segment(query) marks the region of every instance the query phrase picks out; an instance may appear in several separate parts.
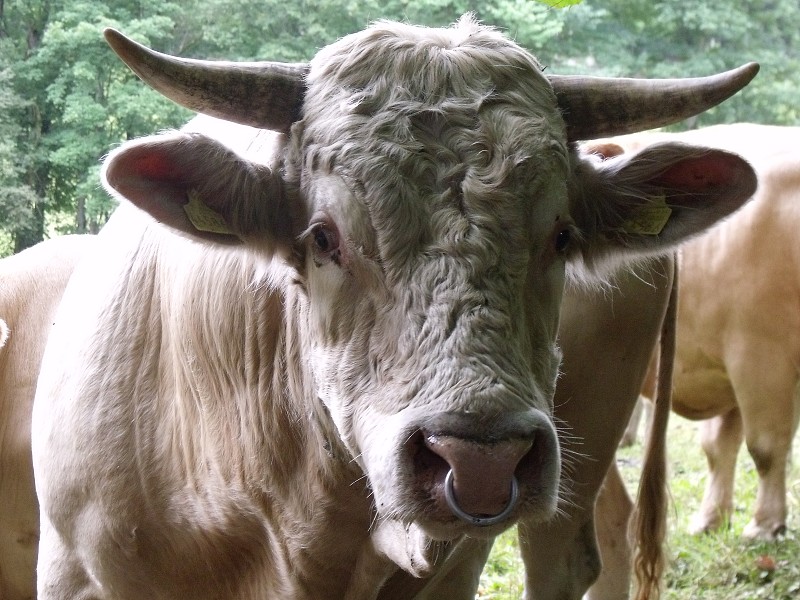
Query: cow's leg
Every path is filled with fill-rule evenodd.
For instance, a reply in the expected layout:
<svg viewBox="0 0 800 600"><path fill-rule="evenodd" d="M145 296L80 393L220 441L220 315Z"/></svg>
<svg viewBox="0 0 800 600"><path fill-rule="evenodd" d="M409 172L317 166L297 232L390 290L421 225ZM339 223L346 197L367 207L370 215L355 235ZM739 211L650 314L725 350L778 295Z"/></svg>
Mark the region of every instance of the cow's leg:
<svg viewBox="0 0 800 600"><path fill-rule="evenodd" d="M562 477L565 492L560 514L553 522L542 524L520 523L520 549L526 568L525 598L529 600L578 600L600 574L600 561L594 525L595 501L606 472L615 457L616 450L641 388L665 312L673 272L671 259L665 258L653 263L650 269L638 266L635 271L620 273L608 290L586 289L570 290L563 301L560 340L564 353L563 374L556 389L555 415L560 425L564 462Z"/></svg>
<svg viewBox="0 0 800 600"><path fill-rule="evenodd" d="M628 536L628 527L633 505L616 463L612 461L598 497L596 507L596 532L601 553L602 569L599 577L586 595L585 600L625 600L629 597L630 587L630 569L632 554Z"/></svg>
<svg viewBox="0 0 800 600"><path fill-rule="evenodd" d="M634 408L627 426L620 443L620 447L628 447L633 445L637 440L639 427L643 416L648 417L642 413L644 413L646 404L648 400L640 396Z"/></svg>
<svg viewBox="0 0 800 600"><path fill-rule="evenodd" d="M722 415L701 421L699 425L700 442L706 456L709 471L702 502L698 512L693 516L690 526L690 532L697 534L715 530L728 523L733 511L733 496L736 460L743 437L741 413L735 408Z"/></svg>
<svg viewBox="0 0 800 600"><path fill-rule="evenodd" d="M773 345L765 343L761 349L756 343L749 346L748 357L729 367L731 378L741 410L746 444L758 472L759 482L754 517L742 532L747 538L773 540L786 529L786 466L796 422L794 411L794 394L797 383L797 372L791 361L775 354ZM765 366L756 357L769 357L769 365Z"/></svg>
<svg viewBox="0 0 800 600"><path fill-rule="evenodd" d="M526 569L526 581L524 597L527 600L579 599L595 580L601 569L592 511L588 509L577 511L572 515L560 517L558 521L542 526L530 528L522 521L519 526L520 548ZM569 520L569 524L562 522ZM575 519L580 518L582 522Z"/></svg>
<svg viewBox="0 0 800 600"><path fill-rule="evenodd" d="M33 492L32 473L29 455L8 466L7 461L0 459L0 600L21 600L30 598L35 588L35 567L38 536L38 515L36 498ZM19 465L23 465L28 468L22 472Z"/></svg>
<svg viewBox="0 0 800 600"><path fill-rule="evenodd" d="M30 400L33 396L33 389L26 389L3 398L3 393L0 389L0 463L0 600L21 600L32 597L35 587L35 566L39 534L38 529L39 514L34 485L30 449ZM0 387L17 373L4 372L0 361Z"/></svg>
<svg viewBox="0 0 800 600"><path fill-rule="evenodd" d="M641 423L644 423L644 429L643 439L649 439L649 429L652 422L653 404L649 396L640 395L622 438L620 442L620 447L624 448L629 447L636 443L639 438L639 431Z"/></svg>
<svg viewBox="0 0 800 600"><path fill-rule="evenodd" d="M658 362L659 354L656 347L653 352L644 381L642 385L641 392L624 434L620 443L620 447L627 447L633 445L637 439L640 422L644 420L646 431L649 431L649 427L651 423L652 411L653 406L652 401L656 393L656 382L658 370L657 366ZM649 433L644 433L645 439L649 438Z"/></svg>

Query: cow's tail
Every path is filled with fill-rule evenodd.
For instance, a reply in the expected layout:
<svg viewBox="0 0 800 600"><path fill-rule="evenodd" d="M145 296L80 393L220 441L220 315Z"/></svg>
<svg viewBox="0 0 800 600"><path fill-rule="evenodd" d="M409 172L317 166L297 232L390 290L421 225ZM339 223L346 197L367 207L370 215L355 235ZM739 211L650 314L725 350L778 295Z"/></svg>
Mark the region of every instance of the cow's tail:
<svg viewBox="0 0 800 600"><path fill-rule="evenodd" d="M660 597L662 579L666 563L665 546L667 506L666 442L667 426L671 409L672 381L675 346L678 285L678 268L676 259L673 263L673 279L666 312L661 331L657 382L653 418L648 437L642 474L639 487L633 524L636 543L636 552L634 560L634 569L638 585L637 600L654 600Z"/></svg>

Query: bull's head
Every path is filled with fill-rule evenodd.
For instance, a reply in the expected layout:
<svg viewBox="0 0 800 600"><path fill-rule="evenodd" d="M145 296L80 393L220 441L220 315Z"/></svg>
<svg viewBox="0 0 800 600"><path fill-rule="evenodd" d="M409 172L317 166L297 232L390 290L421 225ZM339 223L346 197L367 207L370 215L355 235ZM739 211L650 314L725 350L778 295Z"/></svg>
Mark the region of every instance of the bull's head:
<svg viewBox="0 0 800 600"><path fill-rule="evenodd" d="M755 64L708 79L650 81L547 77L529 54L496 32L464 19L451 29L441 30L382 23L323 49L309 65L211 63L163 56L108 30L107 40L126 63L154 88L191 109L240 124L281 132L277 149L258 163L243 158L216 140L197 134L173 133L128 143L110 155L104 174L109 187L177 230L215 242L240 243L271 256L278 253L292 268L293 308L308 354L312 401L321 403L318 417L334 423L340 449L360 464L372 488L379 518L420 524L434 538L451 539L465 532L495 534L521 516L548 520L556 510L561 462L551 406L560 358L556 340L560 305L569 263L576 274L608 258L661 253L737 208L755 189L754 173L740 157L718 151L666 144L617 161L595 165L575 156L571 141L656 127L700 112L732 95L756 74Z"/></svg>

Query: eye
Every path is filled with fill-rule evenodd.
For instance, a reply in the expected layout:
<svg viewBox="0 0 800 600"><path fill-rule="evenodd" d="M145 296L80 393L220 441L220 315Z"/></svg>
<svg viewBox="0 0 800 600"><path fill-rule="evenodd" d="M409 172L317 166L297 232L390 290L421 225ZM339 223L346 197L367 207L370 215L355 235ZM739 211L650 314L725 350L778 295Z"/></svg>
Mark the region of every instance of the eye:
<svg viewBox="0 0 800 600"><path fill-rule="evenodd" d="M565 252L571 242L572 236L571 230L568 228L564 228L557 233L555 238L555 242L554 244L556 252L561 253Z"/></svg>
<svg viewBox="0 0 800 600"><path fill-rule="evenodd" d="M317 265L321 266L327 262L331 261L338 265L341 260L340 239L336 227L325 222L319 222L312 226L309 233L314 248L314 259Z"/></svg>
<svg viewBox="0 0 800 600"><path fill-rule="evenodd" d="M332 229L324 225L321 224L314 227L312 232L314 243L318 251L323 254L328 254L337 250L339 245L338 236Z"/></svg>

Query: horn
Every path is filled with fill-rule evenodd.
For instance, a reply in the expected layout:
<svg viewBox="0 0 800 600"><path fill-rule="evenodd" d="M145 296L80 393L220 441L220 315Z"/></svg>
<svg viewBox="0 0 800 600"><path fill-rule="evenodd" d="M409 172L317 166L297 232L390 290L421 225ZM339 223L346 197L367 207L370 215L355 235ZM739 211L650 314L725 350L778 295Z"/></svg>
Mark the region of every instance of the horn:
<svg viewBox="0 0 800 600"><path fill-rule="evenodd" d="M722 102L746 86L759 71L758 63L749 63L735 69L708 77L673 79L634 79L552 75L548 77L553 88L567 125L567 136L570 141L586 140L625 134L668 125L698 114Z"/></svg>
<svg viewBox="0 0 800 600"><path fill-rule="evenodd" d="M152 88L173 101L191 110L236 123L261 128L287 132L293 123L300 118L305 91L305 77L309 66L303 63L210 61L179 58L157 52L133 41L114 29L109 28L104 31L106 41L125 64Z"/></svg>

